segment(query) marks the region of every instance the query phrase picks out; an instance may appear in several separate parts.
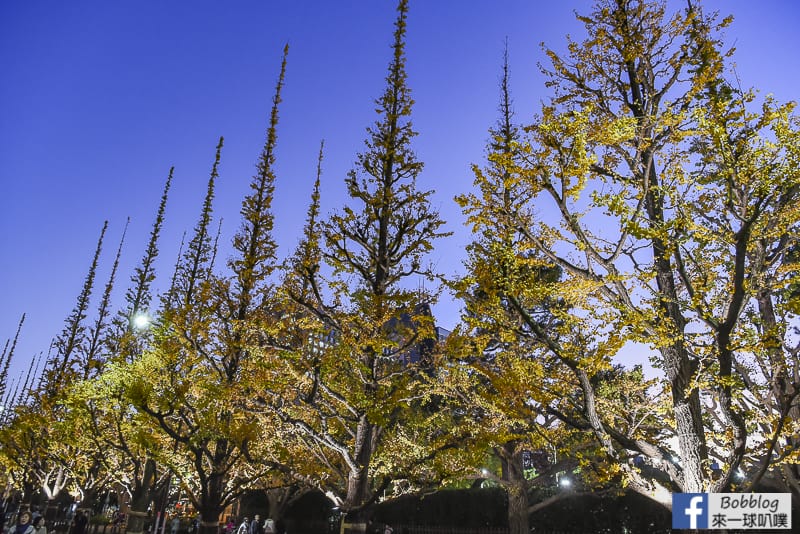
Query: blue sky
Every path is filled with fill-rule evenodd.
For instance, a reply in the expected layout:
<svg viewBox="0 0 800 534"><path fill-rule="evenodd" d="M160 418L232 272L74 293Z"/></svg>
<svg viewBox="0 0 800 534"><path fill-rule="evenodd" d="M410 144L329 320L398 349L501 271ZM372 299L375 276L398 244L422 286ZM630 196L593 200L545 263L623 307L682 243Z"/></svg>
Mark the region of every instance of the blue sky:
<svg viewBox="0 0 800 534"><path fill-rule="evenodd" d="M80 291L103 220L110 221L97 287L103 286L127 217L132 217L113 304L119 306L131 272L142 255L168 168L176 166L157 269L162 281L168 277L184 230L190 230L197 219L218 136L226 136L215 208L216 215L223 218L223 242L228 243L239 222L238 212L264 138L267 118L283 45L288 41L290 50L278 135L275 202L276 234L284 256L296 245L310 193L320 139L326 142L323 183L323 211L343 204L343 179L363 146L365 128L375 120L373 100L380 95L389 58L395 3L391 0L193 2L189 1L0 1L0 219L0 344L13 335L21 313L28 313L12 373L17 374L59 332ZM590 1L480 0L412 0L408 22L407 69L415 103L413 121L419 133L414 147L425 166L418 186L437 190L433 200L454 236L440 242L431 258L444 275L459 271L469 237L452 197L472 187L471 163L482 162L488 127L496 120L499 69L504 40L508 38L516 119L526 123L548 94L536 62L544 61L539 42L563 51L566 34L582 37L572 11L587 12ZM796 99L800 80L796 29L800 22L800 3L789 0L714 0L703 5L736 18L725 39L738 48L734 60L742 83L785 100ZM450 328L458 319L458 306L447 299L435 309L441 325Z"/></svg>

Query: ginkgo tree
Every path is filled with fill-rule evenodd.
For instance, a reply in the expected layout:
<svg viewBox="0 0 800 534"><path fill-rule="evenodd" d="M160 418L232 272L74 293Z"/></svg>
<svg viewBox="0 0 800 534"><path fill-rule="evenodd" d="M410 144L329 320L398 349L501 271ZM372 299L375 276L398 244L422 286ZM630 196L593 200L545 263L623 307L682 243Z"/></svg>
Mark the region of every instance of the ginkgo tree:
<svg viewBox="0 0 800 534"><path fill-rule="evenodd" d="M129 361L122 357L118 365L110 369L107 378L113 384L124 384L122 395L154 432L163 446L149 452L158 463L167 467L200 514L200 530L206 532L216 532L221 512L263 472L252 472L245 459L248 441L257 439L257 425L236 409L242 359L248 356L244 340L258 330L261 323L256 319L270 301L266 298L269 274L274 268L271 203L274 184L273 164L280 93L283 83L288 49L284 51L266 141L251 188L242 205L243 224L234 239L235 256L229 261L231 276L214 274L216 247L211 231L213 201L223 140L218 143L200 217L186 250L179 261L170 287L162 297L162 308L152 329L152 341Z"/></svg>
<svg viewBox="0 0 800 534"><path fill-rule="evenodd" d="M123 360L109 372L113 383L125 383L123 395L139 415L145 415L149 425L167 446L151 452L159 464L167 467L199 513L201 532L216 532L221 511L270 470L271 466L251 460L249 444L261 439L259 424L239 408L247 388L242 369L245 361L255 355L248 349L255 340L271 339L276 309L270 277L277 267L276 245L272 234L274 222L271 210L275 179L274 169L279 105L285 77L287 46L284 51L270 115L266 139L249 192L242 201L242 225L233 240L234 255L228 261L226 274L215 274L217 243L211 232L213 202L223 141L220 137L200 216L191 238L176 267L170 287L162 297L161 310L152 328L152 339L146 347L128 361Z"/></svg>
<svg viewBox="0 0 800 534"><path fill-rule="evenodd" d="M110 315L110 296L120 255L121 244L116 256L109 280L102 295L94 323L86 325L104 240L108 226L107 220L103 225L86 277L75 306L65 321L64 329L55 339L45 368L37 386L31 390L30 400L18 413L18 418L13 424L18 437L26 435L30 450L20 454L39 483L39 487L48 504L68 487L76 496L79 504L86 498L90 501L94 492L98 491L109 475L103 464L103 451L93 447L81 431L84 421L83 414L71 409L71 385L95 375L99 369L100 350L104 340L106 323ZM60 439L52 439L51 435L57 435Z"/></svg>
<svg viewBox="0 0 800 534"><path fill-rule="evenodd" d="M793 423L785 414L796 408L797 354L791 335L794 318L786 289L796 278L796 266L788 256L797 239L797 120L791 115L792 105L779 105L767 99L759 111L750 95L725 79L725 58L718 32L731 21L718 21L695 4L669 16L663 4L640 0L602 0L589 15L579 16L588 34L583 42L570 41L565 55L546 49L552 65L543 69L554 95L527 129L516 158L501 160L510 175L531 200L518 209L467 202L471 222L478 226L493 218L508 219L520 235L522 249L507 256L514 264L538 262L559 267L563 274L559 280L535 280L502 293L535 337L570 372L582 399L578 419L555 404L547 410L571 425L589 430L631 487L651 496L659 487L689 492L720 491L732 487L736 473L744 473L752 486L772 462L793 460ZM659 372L665 403L661 428L631 435L597 409L597 383L626 344L632 342L651 348L651 361ZM535 294L561 300L559 329L548 333L526 311L523 298ZM648 459L648 476L627 461L634 454ZM755 398L774 399L760 415L750 407ZM753 425L760 425L761 434L753 435Z"/></svg>
<svg viewBox="0 0 800 534"><path fill-rule="evenodd" d="M613 471L598 477L590 474L606 468L595 443L584 435L582 428L562 423L552 412L558 406L560 414L582 413L585 407L573 392L581 387L578 378L553 352L546 342L549 337L556 343L567 343L574 335L575 321L567 320L572 302L565 293L546 289L561 282L561 269L538 254L518 228L521 220L534 223L530 205L535 193L524 184L524 176L518 171L524 156L521 129L514 123L510 89L508 54L506 50L501 81L500 120L491 130L486 166L474 166L476 192L456 197L468 215L475 238L467 247L466 274L453 284L456 294L464 303L462 322L448 341L448 349L442 357L447 369L439 369L441 390L449 397L459 399L460 409L476 420L474 435L483 437L483 447L490 447L501 461L502 475L492 478L507 491L509 529L513 534L529 532L529 514L573 493L559 491L543 500L534 500L543 493L533 491L536 486L548 485L552 489L556 475L566 476L573 469L584 468L583 485L596 493L616 477ZM547 464L539 463L536 474L523 470L523 455L544 452ZM586 345L585 361L589 361L591 347ZM476 440L470 446L479 447L482 440Z"/></svg>
<svg viewBox="0 0 800 534"><path fill-rule="evenodd" d="M411 429L423 424L431 413L420 408L426 401L419 377L424 367L425 345L433 340L433 325L427 298L411 282L420 277L433 278L432 269L424 263L424 255L432 250L435 239L446 234L438 229L443 223L429 201L431 192L418 189L417 178L422 168L410 145L416 133L410 122L412 102L405 66L406 0L400 0L385 90L375 103L379 118L368 131L366 148L345 180L348 200L342 209L323 219L319 214L319 189L315 189L305 234L286 275L285 340L283 350L263 351L263 358L252 372L261 377L262 394L254 408L279 419L285 432L305 454L300 457L316 474L316 482L344 512L360 510L376 500L396 479L408 477L432 450L422 445ZM409 356L416 351L423 359Z"/></svg>
<svg viewBox="0 0 800 534"><path fill-rule="evenodd" d="M107 484L113 483L127 493L129 506L126 527L128 532L139 533L144 530L145 518L156 488L164 483L166 469L158 469L155 459L158 452L169 448L165 436L157 431L149 421L132 407L127 395L127 377L117 371L118 367L134 360L145 348L149 339L149 330L135 324L136 317L145 317L153 297L152 286L156 278L154 265L159 253L158 243L164 222L168 196L174 172L172 167L168 174L143 258L131 277L132 284L125 294L125 304L105 333L104 352L99 373L72 385L69 395L71 410L83 415L82 434L93 443L94 449L101 451L104 467L109 476Z"/></svg>

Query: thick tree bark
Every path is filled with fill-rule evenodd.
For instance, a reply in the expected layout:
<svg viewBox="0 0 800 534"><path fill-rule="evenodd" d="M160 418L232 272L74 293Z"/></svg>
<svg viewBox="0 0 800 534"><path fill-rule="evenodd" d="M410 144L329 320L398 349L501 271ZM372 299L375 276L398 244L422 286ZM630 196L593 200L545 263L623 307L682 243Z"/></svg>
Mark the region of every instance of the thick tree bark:
<svg viewBox="0 0 800 534"><path fill-rule="evenodd" d="M665 243L660 238L653 238L652 245L660 311L673 330L674 340L668 345L660 347L664 368L670 382L680 457L680 465L682 472L681 480L677 481L683 492L699 493L704 491L704 478L703 463L707 458L707 447L705 442L699 391L691 386L691 382L695 367L689 358L684 342L685 320L678 305L679 301L675 281L675 274L670 261L670 253ZM644 160L647 166L646 177L647 185L646 206L649 220L654 227L660 227L664 224L663 199L653 191L658 185L655 166L651 155L646 155Z"/></svg>
<svg viewBox="0 0 800 534"><path fill-rule="evenodd" d="M677 481L683 492L698 493L705 491L703 463L707 458L707 447L705 442L699 391L690 384L696 367L689 358L683 338L685 334L685 319L680 309L675 280L675 273L670 260L670 251L662 239L655 237L652 241L657 290L659 295L659 307L665 322L670 323L674 341L667 345L660 347L664 368L670 382L678 443L680 454L681 480ZM652 226L661 227L664 223L663 198L654 191L659 184L652 155L646 151L642 161L646 166L645 176L642 177L647 193L645 200L648 217Z"/></svg>
<svg viewBox="0 0 800 534"><path fill-rule="evenodd" d="M151 491L156 474L156 465L155 461L148 458L145 462L141 481L135 486L131 498L129 515L126 530L127 534L141 534L144 530L144 523L147 516L147 511L151 498Z"/></svg>
<svg viewBox="0 0 800 534"><path fill-rule="evenodd" d="M219 507L210 507L199 510L200 514L199 529L199 534L217 534L219 531L220 523L219 518L223 511L223 509Z"/></svg>
<svg viewBox="0 0 800 534"><path fill-rule="evenodd" d="M282 519L289 507L304 495L310 491L307 487L290 486L288 487L275 488L266 490L268 501L268 517L273 519L277 523L279 519Z"/></svg>
<svg viewBox="0 0 800 534"><path fill-rule="evenodd" d="M503 486L506 490L508 501L508 507L507 511L509 528L509 534L528 534L530 529L529 524L527 489L522 462L523 444L515 440L506 443L495 451L501 457Z"/></svg>
<svg viewBox="0 0 800 534"><path fill-rule="evenodd" d="M211 443L214 449L212 457L204 456L200 450L195 450L195 467L197 472L201 474L200 502L197 507L200 514L200 527L199 534L216 534L220 525L220 517L229 501L231 495L227 489L229 474L225 468L226 464L233 453L234 445L226 439L219 439ZM230 413L221 415L220 419L230 417Z"/></svg>
<svg viewBox="0 0 800 534"><path fill-rule="evenodd" d="M83 491L83 498L80 504L80 508L90 511L89 516L93 515L93 511L97 504L97 500L99 496L99 487L96 486L91 488L85 489Z"/></svg>
<svg viewBox="0 0 800 534"><path fill-rule="evenodd" d="M226 481L226 474L213 471L208 475L205 483L202 489L200 506L198 508L200 516L199 534L217 534L220 517L224 509L224 493ZM227 454L228 443L224 441L217 442L217 458L219 458L217 465L221 464L223 459Z"/></svg>
<svg viewBox="0 0 800 534"><path fill-rule="evenodd" d="M369 498L369 468L376 441L378 428L373 424L369 422L366 415L362 415L357 426L355 449L355 465L351 466L348 477L347 494L343 506L343 510L354 510L360 508Z"/></svg>
<svg viewBox="0 0 800 534"><path fill-rule="evenodd" d="M219 527L220 517L224 509L222 494L222 486L224 483L224 479L221 475L214 473L209 478L208 484L204 489L202 494L200 506L198 509L200 515L199 520L199 534L217 534Z"/></svg>

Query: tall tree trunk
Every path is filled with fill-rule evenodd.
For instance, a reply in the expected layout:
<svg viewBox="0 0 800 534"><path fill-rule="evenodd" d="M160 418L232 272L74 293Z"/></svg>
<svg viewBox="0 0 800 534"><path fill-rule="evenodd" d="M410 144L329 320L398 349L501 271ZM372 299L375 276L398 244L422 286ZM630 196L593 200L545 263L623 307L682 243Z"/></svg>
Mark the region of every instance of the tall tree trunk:
<svg viewBox="0 0 800 534"><path fill-rule="evenodd" d="M503 485L507 493L508 503L507 515L508 515L509 534L528 534L530 529L529 525L527 489L522 462L523 445L518 439L506 443L495 451L501 459Z"/></svg>
<svg viewBox="0 0 800 534"><path fill-rule="evenodd" d="M637 141L641 150L637 178L644 196L646 215L650 227L657 231L651 239L651 245L661 320L671 330L672 342L659 348L672 391L672 401L679 447L682 473L679 484L683 492L697 493L705 491L703 463L708 457L698 389L692 387L691 382L694 366L689 358L684 341L686 320L680 308L671 251L664 239L658 233L665 225L664 198L659 190L661 182L656 166L657 152L648 144L654 133L651 115L658 112L658 100L654 98L652 82L642 75L636 57L623 58L630 94L624 96L629 99L632 113L642 130ZM621 17L623 27L628 27L631 15L624 0L616 0L616 14Z"/></svg>
<svg viewBox="0 0 800 534"><path fill-rule="evenodd" d="M224 509L218 505L210 505L202 507L199 511L200 515L199 524L199 534L217 534L219 529L219 519Z"/></svg>
<svg viewBox="0 0 800 534"><path fill-rule="evenodd" d="M200 515L199 534L217 534L219 527L220 517L224 510L225 490L227 474L213 468L223 466L230 455L232 445L226 440L216 440L211 472L207 474L206 481L202 489L200 505L198 509ZM224 416L229 418L230 414Z"/></svg>
<svg viewBox="0 0 800 534"><path fill-rule="evenodd" d="M655 281L659 298L658 307L662 315L662 320L672 331L673 338L670 343L659 348L662 357L664 369L670 382L680 457L681 477L679 484L683 492L698 493L705 491L703 462L707 459L707 451L699 392L691 383L695 367L689 358L684 340L686 321L680 308L670 250L665 240L656 235L651 241L654 261ZM652 228L659 229L665 225L664 200L658 189L660 182L655 163L655 154L647 148L641 155L642 174L639 178L645 195L645 206L649 223ZM632 66L628 65L632 87L635 115L642 121L641 109L644 109L637 79Z"/></svg>
<svg viewBox="0 0 800 534"><path fill-rule="evenodd" d="M95 507L97 504L98 494L100 489L97 485L92 487L83 489L83 499L79 504L79 508L89 511L88 517L91 517L93 515Z"/></svg>
<svg viewBox="0 0 800 534"><path fill-rule="evenodd" d="M378 428L373 424L369 422L366 415L362 415L357 426L355 449L355 465L351 466L348 477L347 494L342 508L347 511L359 508L367 501L369 489L369 468L376 441Z"/></svg>
<svg viewBox="0 0 800 534"><path fill-rule="evenodd" d="M53 499L45 499L42 508L42 514L45 519L46 523L51 523L57 519L59 510L58 507L58 503Z"/></svg>
<svg viewBox="0 0 800 534"><path fill-rule="evenodd" d="M307 489L294 486L288 486L290 487L274 488L266 491L268 502L268 517L277 523L279 519L282 519L289 506L306 493L309 491Z"/></svg>
<svg viewBox="0 0 800 534"><path fill-rule="evenodd" d="M143 533L145 520L151 499L151 492L156 474L156 465L155 461L151 459L147 459L144 464L144 468L141 480L135 485L131 499L126 530L127 534L139 534Z"/></svg>
<svg viewBox="0 0 800 534"><path fill-rule="evenodd" d="M704 480L703 461L707 459L707 452L699 393L691 384L694 367L688 356L684 341L686 321L680 308L670 250L663 238L655 235L651 241L657 290L659 298L658 306L665 323L672 328L674 339L669 345L660 347L664 367L671 385L673 406L681 460L682 478L679 485L684 492L697 493L704 491ZM647 147L641 154L641 174L638 178L645 196L645 207L649 224L653 229L662 229L665 223L664 198L659 191L660 181L655 162L656 154ZM633 61L626 62L630 84L634 116L644 125L647 120L644 111L648 106L641 92L641 81L638 77ZM644 139L652 133L652 127L646 125Z"/></svg>
<svg viewBox="0 0 800 534"><path fill-rule="evenodd" d="M347 495L342 508L349 511L358 508L365 500L368 484L368 469L365 465L351 468L348 477Z"/></svg>

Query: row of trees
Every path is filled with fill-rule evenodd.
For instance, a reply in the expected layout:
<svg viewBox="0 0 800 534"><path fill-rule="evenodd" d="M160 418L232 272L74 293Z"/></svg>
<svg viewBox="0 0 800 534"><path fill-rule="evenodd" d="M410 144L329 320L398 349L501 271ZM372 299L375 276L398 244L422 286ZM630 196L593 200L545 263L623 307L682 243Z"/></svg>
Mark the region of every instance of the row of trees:
<svg viewBox="0 0 800 534"><path fill-rule="evenodd" d="M626 487L669 505L669 492L748 491L767 478L800 496L798 461L798 208L800 145L793 105L764 100L728 81L720 32L727 24L693 4L670 16L663 4L640 0L601 0L582 20L588 36L561 55L547 48L552 64L543 71L554 94L531 123L515 123L507 57L503 63L498 125L491 129L487 163L475 166L475 190L458 197L473 231L464 277L446 283L465 305L461 324L445 342L437 343L428 305L439 295L416 290L414 279L442 280L424 257L447 232L416 179L423 168L412 151L411 100L405 69L406 0L400 0L385 91L376 101L378 117L345 183L350 201L325 218L320 209L323 145L302 239L290 258L277 257L272 210L279 111L288 49L284 51L264 146L226 266L216 261L220 235L213 222L213 201L223 141L218 146L200 216L162 293L154 295L154 267L172 176L170 169L148 245L118 313L111 303L122 243L92 319L89 309L106 228L105 224L78 302L52 347L44 371L27 378L19 394L4 390L15 341L3 351L2 394L13 408L2 412L0 455L8 484L52 499L68 486L87 503L112 482L126 487L131 497L131 532L141 532L143 514L158 487L178 483L200 513L203 533L215 532L222 510L250 487L271 489L285 501L292 492L319 488L344 511L359 511L387 495L433 488L460 478L493 478L507 489L511 532L527 532L528 513L561 497L532 491L567 473L579 473L583 488L596 491ZM634 346L649 353L656 377L615 364L620 352ZM482 470L491 454L500 462L497 472Z"/></svg>

